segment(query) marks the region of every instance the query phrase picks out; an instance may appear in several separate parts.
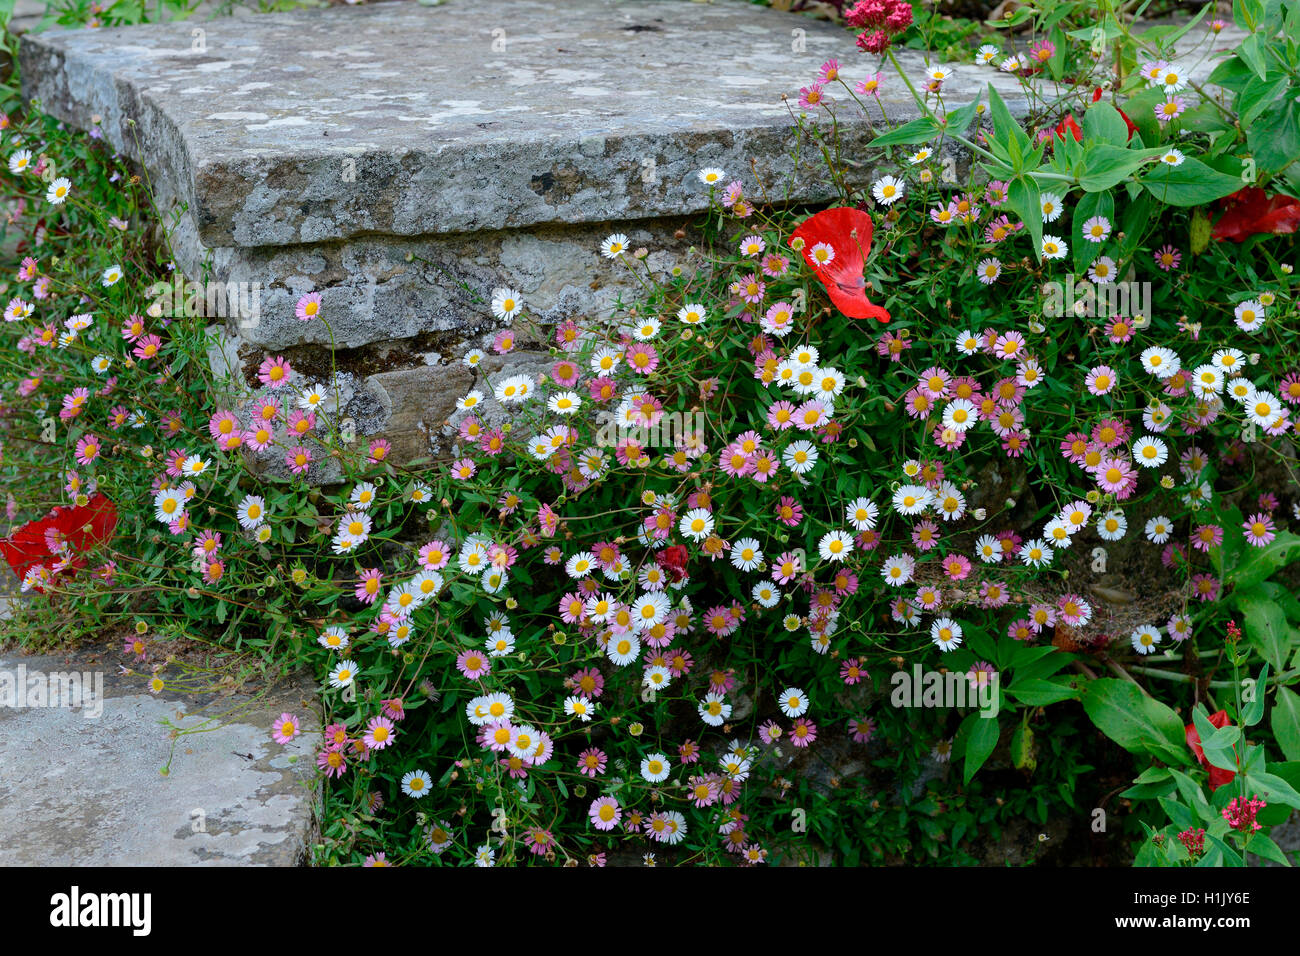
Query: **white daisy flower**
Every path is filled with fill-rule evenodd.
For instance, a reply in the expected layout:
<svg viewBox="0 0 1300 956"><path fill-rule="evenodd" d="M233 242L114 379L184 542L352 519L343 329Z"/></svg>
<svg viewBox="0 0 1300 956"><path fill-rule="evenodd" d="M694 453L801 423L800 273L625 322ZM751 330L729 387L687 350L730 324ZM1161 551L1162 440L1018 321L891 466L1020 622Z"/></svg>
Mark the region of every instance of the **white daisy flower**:
<svg viewBox="0 0 1300 956"><path fill-rule="evenodd" d="M1154 468L1162 466L1168 460L1168 447L1162 439L1147 436L1143 436L1133 442L1132 453L1135 464L1148 468Z"/></svg>
<svg viewBox="0 0 1300 956"><path fill-rule="evenodd" d="M524 304L520 293L510 288L499 288L494 290L491 305L492 311L496 318L510 323L521 311Z"/></svg>
<svg viewBox="0 0 1300 956"><path fill-rule="evenodd" d="M809 699L802 689L790 687L782 691L778 698L778 704L782 712L786 717L793 718L800 717L808 711L809 705Z"/></svg>
<svg viewBox="0 0 1300 956"><path fill-rule="evenodd" d="M902 180L887 174L872 185L872 193L877 202L888 206L904 196L905 185Z"/></svg>
<svg viewBox="0 0 1300 956"><path fill-rule="evenodd" d="M616 259L627 251L629 240L625 234L619 233L615 233L606 238L601 246L601 252L603 256L609 259Z"/></svg>
<svg viewBox="0 0 1300 956"><path fill-rule="evenodd" d="M748 572L756 570L761 564L763 559L763 553L757 540L751 537L745 537L732 542L730 549L730 560L733 566L739 570Z"/></svg>
<svg viewBox="0 0 1300 956"><path fill-rule="evenodd" d="M424 798L431 790L433 785L430 777L423 770L412 770L401 777L401 788L403 793L414 799Z"/></svg>
<svg viewBox="0 0 1300 956"><path fill-rule="evenodd" d="M858 531L865 531L874 529L879 515L879 510L875 503L866 497L859 497L846 506L846 521Z"/></svg>
<svg viewBox="0 0 1300 956"><path fill-rule="evenodd" d="M1102 540L1113 541L1121 540L1127 532L1127 519L1123 512L1118 510L1111 510L1100 516L1097 523L1097 531Z"/></svg>
<svg viewBox="0 0 1300 956"><path fill-rule="evenodd" d="M931 640L944 652L955 650L962 642L963 629L958 623L947 617L942 617L934 621L931 628Z"/></svg>
<svg viewBox="0 0 1300 956"><path fill-rule="evenodd" d="M241 501L237 507L237 519L240 525L247 530L255 529L264 523L266 519L265 501L261 496L247 495Z"/></svg>
<svg viewBox="0 0 1300 956"><path fill-rule="evenodd" d="M1159 644L1161 639L1160 631L1149 625L1143 625L1136 628L1131 635L1131 644L1139 654L1146 655L1154 651Z"/></svg>

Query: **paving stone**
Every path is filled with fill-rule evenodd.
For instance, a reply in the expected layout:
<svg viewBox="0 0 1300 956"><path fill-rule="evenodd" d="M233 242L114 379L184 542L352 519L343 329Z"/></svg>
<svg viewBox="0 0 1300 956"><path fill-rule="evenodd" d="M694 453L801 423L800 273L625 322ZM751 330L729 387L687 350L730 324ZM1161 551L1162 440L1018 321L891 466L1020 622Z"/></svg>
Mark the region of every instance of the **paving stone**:
<svg viewBox="0 0 1300 956"><path fill-rule="evenodd" d="M143 675L120 676L117 655L83 651L53 655L26 655L14 650L0 650L0 866L72 866L295 865L305 861L313 838L313 803L318 800L314 754L321 740L313 683L301 681L270 689L264 696L149 693ZM85 696L64 696L60 706L13 706L36 701L34 687L69 686L61 681L70 674L84 675ZM302 719L305 732L283 747L271 739L271 721L287 710ZM174 748L165 721L187 730L224 715L226 722L212 730L179 737ZM170 762L169 774L159 773Z"/></svg>

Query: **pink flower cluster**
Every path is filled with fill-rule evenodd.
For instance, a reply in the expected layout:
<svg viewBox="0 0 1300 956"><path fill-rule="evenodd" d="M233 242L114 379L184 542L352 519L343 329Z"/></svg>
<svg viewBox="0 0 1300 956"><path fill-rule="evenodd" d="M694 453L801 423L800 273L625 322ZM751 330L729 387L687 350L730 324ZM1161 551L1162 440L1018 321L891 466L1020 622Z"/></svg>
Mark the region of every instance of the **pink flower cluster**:
<svg viewBox="0 0 1300 956"><path fill-rule="evenodd" d="M906 29L913 21L913 9L906 0L860 0L844 12L845 21L853 27L864 29L857 39L858 47L867 53L882 54L888 48L891 38Z"/></svg>

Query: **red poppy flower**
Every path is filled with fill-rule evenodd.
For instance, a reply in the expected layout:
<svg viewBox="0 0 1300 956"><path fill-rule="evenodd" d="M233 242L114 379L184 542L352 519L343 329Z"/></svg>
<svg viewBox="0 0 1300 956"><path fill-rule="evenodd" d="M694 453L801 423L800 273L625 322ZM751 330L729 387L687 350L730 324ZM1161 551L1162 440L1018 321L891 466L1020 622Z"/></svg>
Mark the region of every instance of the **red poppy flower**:
<svg viewBox="0 0 1300 956"><path fill-rule="evenodd" d="M686 566L688 555L687 549L681 545L674 545L665 548L656 553L656 560L659 566L668 573L673 582L680 582L686 575Z"/></svg>
<svg viewBox="0 0 1300 956"><path fill-rule="evenodd" d="M1082 131L1075 118L1073 113L1069 113L1055 128L1056 135L1063 140L1068 132L1078 142L1082 142Z"/></svg>
<svg viewBox="0 0 1300 956"><path fill-rule="evenodd" d="M835 307L845 316L858 319L875 318L882 322L889 322L891 317L887 310L870 302L866 295L866 282L863 272L873 233L873 222L867 213L852 207L835 207L818 213L805 220L795 231L790 241L793 249L796 238L803 240L801 255L825 287ZM811 256L813 249L821 244L829 245L833 251L833 258L825 264L818 264Z"/></svg>
<svg viewBox="0 0 1300 956"><path fill-rule="evenodd" d="M1204 754L1199 733L1193 723L1185 726L1185 737L1198 763L1209 769L1209 784L1211 792L1234 779L1235 771L1223 769L1210 764ZM1209 721L1216 729L1220 729L1230 723L1226 710L1221 710L1209 716Z"/></svg>
<svg viewBox="0 0 1300 956"><path fill-rule="evenodd" d="M19 580L32 568L56 557L50 539L58 537L66 541L74 553L84 552L110 540L117 524L116 506L102 494L94 494L85 506L60 506L55 508L44 518L28 523L13 531L9 537L0 541L0 551ZM84 561L77 559L72 562L73 567L84 567Z"/></svg>
<svg viewBox="0 0 1300 956"><path fill-rule="evenodd" d="M1294 234L1300 226L1300 199L1279 193L1268 199L1263 189L1256 187L1247 187L1220 200L1226 211L1210 232L1213 239L1241 242L1255 234Z"/></svg>

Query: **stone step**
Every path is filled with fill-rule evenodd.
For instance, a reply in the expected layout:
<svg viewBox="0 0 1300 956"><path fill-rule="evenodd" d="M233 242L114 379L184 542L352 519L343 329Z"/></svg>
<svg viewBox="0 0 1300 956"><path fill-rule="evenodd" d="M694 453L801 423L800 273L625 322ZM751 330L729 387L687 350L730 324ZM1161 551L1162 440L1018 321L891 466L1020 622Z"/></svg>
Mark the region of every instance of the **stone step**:
<svg viewBox="0 0 1300 956"><path fill-rule="evenodd" d="M435 454L452 432L445 424L455 400L473 386L491 394L483 372L469 375L459 361L470 348L485 348L499 327L488 307L493 288L514 288L543 322L608 315L618 297L637 289L627 269L599 258L600 240L615 230L654 252L647 264L662 274L686 260L685 225L708 206L709 192L695 176L702 167L719 167L765 201L820 202L832 196L817 149L793 158L792 112L823 61L837 57L851 80L866 76L875 60L858 52L852 33L831 23L734 0L484 0L431 6L403 2L114 29L53 31L21 38L23 91L49 112L84 129L98 121L110 143L142 162L164 213L180 274L213 279L216 292L235 291L256 306L234 317L213 305L229 335L212 361L238 384L231 401L248 397L265 351L287 352L301 368L332 368L321 347L334 342L349 399L340 413L361 436L388 438L398 462ZM1011 74L960 62L943 89L948 109L970 102L991 82L1017 113L1029 109L1019 81ZM838 126L845 156L854 157L874 135L871 120L847 102ZM918 115L910 94L898 79L886 75L879 107L894 122ZM293 306L305 292L320 293L326 322L299 323ZM919 83L928 61L921 51L899 49L902 67ZM321 458L309 478L329 482L338 463ZM874 172L863 162L849 171L861 183ZM1214 59L1204 56L1196 69L1208 74ZM269 454L266 469L284 470Z"/></svg>
<svg viewBox="0 0 1300 956"><path fill-rule="evenodd" d="M119 646L103 654L85 650L32 656L15 650L0 650L0 866L66 866L297 865L307 861L313 839L313 807L320 799L314 755L322 743L314 703L316 688L310 681L291 682L254 696L165 690L156 696L147 689L148 673L121 675L119 663L127 661ZM273 741L270 723L284 711L303 720L304 732L284 746ZM182 729L214 728L172 740L165 722Z"/></svg>

